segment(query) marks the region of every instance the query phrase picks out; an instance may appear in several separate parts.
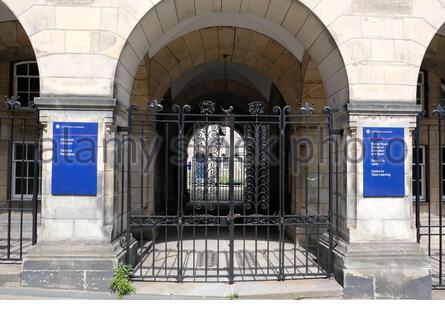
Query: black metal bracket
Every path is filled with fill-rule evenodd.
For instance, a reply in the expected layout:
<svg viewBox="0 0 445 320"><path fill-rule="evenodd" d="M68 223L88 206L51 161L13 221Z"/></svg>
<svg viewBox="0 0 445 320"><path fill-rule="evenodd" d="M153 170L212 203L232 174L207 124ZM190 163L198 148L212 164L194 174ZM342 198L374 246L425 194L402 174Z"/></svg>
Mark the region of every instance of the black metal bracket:
<svg viewBox="0 0 445 320"><path fill-rule="evenodd" d="M128 132L128 127L126 127L118 126L117 129L117 133L119 134L124 132Z"/></svg>
<svg viewBox="0 0 445 320"><path fill-rule="evenodd" d="M333 135L335 135L342 136L344 132L344 129L332 129L331 131L330 129L330 134Z"/></svg>

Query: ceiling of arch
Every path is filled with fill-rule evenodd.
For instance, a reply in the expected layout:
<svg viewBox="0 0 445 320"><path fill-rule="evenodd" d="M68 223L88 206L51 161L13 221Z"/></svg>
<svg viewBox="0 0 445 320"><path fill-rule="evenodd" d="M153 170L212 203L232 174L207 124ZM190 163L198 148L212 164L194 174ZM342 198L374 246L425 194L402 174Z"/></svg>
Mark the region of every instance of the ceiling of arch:
<svg viewBox="0 0 445 320"><path fill-rule="evenodd" d="M227 66L222 62L218 62L199 65L183 73L177 80L172 83L171 90L171 94L173 99L194 84L212 80L229 80L238 82L250 87L261 94L268 101L271 91L272 83L264 74L245 65L234 63L227 64Z"/></svg>
<svg viewBox="0 0 445 320"><path fill-rule="evenodd" d="M0 2L0 22L17 20L16 19L16 17L4 3Z"/></svg>
<svg viewBox="0 0 445 320"><path fill-rule="evenodd" d="M201 83L197 83L187 88L174 99L174 103L181 105L188 104L195 100L209 99L212 97L219 97L224 100L226 84L225 80L212 80L208 81L205 81ZM264 101L268 99L260 94L258 91L251 87L239 82L229 80L227 83L227 92L231 95L227 99L227 104L232 105L238 101L243 101L242 107L247 105L247 103L257 100ZM234 106L237 107L241 107L241 106ZM234 97L238 99L233 99Z"/></svg>
<svg viewBox="0 0 445 320"><path fill-rule="evenodd" d="M422 68L428 70L432 71L437 74L444 78L445 78L445 36L439 35L441 34L436 34L429 46L426 52L424 59L422 63Z"/></svg>
<svg viewBox="0 0 445 320"><path fill-rule="evenodd" d="M7 50L14 48L26 46L27 47L32 47L29 39L20 23L17 21L8 21L6 22L0 22L0 51Z"/></svg>
<svg viewBox="0 0 445 320"><path fill-rule="evenodd" d="M151 59L146 58L137 73L133 87L133 95L161 99L174 81L187 71L199 65L224 61L223 54L229 54L228 62L245 65L264 74L270 81L274 83L288 104L295 104L299 98L301 90L301 64L288 50L272 39L260 33L242 28L226 27L212 27L189 33L173 41L163 48ZM138 81L143 80L145 74L147 88L143 88Z"/></svg>
<svg viewBox="0 0 445 320"><path fill-rule="evenodd" d="M264 27L274 34L271 38L285 46L298 58L307 50L320 72L326 91L329 100L332 105L342 105L349 100L348 78L342 56L328 29L308 7L306 2L288 0L284 1L278 0L272 5L271 1L256 0L218 1L209 0L197 1L190 0L176 1L165 0L152 2L156 5L148 11L134 28L121 54L116 71L115 94L120 104L127 105L131 92L131 84L139 66L144 60L147 53L154 54L167 43L173 39L183 36L183 32L218 26L231 26L253 30L267 34L271 33L264 32ZM277 32L270 29L271 23L275 28ZM299 43L294 49L291 44Z"/></svg>

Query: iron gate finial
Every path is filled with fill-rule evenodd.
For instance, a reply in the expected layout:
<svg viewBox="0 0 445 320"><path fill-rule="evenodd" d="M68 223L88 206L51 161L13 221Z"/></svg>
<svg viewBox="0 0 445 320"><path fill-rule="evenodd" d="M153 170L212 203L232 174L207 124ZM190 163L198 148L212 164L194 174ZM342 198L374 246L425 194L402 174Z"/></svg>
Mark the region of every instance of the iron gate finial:
<svg viewBox="0 0 445 320"><path fill-rule="evenodd" d="M432 114L437 117L441 118L445 116L445 105L439 104L434 106L437 108L433 110Z"/></svg>
<svg viewBox="0 0 445 320"><path fill-rule="evenodd" d="M15 97L16 96L7 97L6 95L5 100L5 104L6 108L10 111L14 111L20 109L22 106L19 100L20 98L19 96Z"/></svg>
<svg viewBox="0 0 445 320"><path fill-rule="evenodd" d="M159 101L156 99L149 101L148 106L151 110L151 111L156 112L162 112L164 109L163 105L159 102L163 102L161 101L163 100Z"/></svg>
<svg viewBox="0 0 445 320"><path fill-rule="evenodd" d="M305 102L300 108L300 110L301 114L306 115L312 115L314 112L314 108L313 104L309 103L310 102Z"/></svg>

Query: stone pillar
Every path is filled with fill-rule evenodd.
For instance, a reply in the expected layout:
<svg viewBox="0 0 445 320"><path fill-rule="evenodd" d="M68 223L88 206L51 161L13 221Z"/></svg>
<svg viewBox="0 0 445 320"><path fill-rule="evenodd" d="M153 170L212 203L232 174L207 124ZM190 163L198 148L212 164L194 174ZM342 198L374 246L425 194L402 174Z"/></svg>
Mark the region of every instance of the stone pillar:
<svg viewBox="0 0 445 320"><path fill-rule="evenodd" d="M114 204L114 147L107 142L105 154L105 141L113 140L115 131L114 118L115 99L89 98L36 98L36 103L40 110L40 118L42 125L43 141L42 188L41 200L42 204L42 216L41 227L38 231L38 243L24 259L21 277L22 286L97 291L109 291L109 280L117 264L117 258L112 247L112 235ZM97 196L57 196L52 194L52 148L53 122L90 122L98 124L97 177Z"/></svg>
<svg viewBox="0 0 445 320"><path fill-rule="evenodd" d="M413 209L412 182L412 134L416 124L416 116L421 109L416 105L352 104L348 106L349 122L346 129L349 158L346 162L346 216L341 227L347 232L337 242L334 249L334 273L338 281L343 284L345 298L398 298L431 299L431 263L416 241L415 213ZM368 198L364 196L363 129L365 127L395 127L404 128L406 147L405 176L405 195L401 197L378 197ZM382 184L382 188L388 187Z"/></svg>

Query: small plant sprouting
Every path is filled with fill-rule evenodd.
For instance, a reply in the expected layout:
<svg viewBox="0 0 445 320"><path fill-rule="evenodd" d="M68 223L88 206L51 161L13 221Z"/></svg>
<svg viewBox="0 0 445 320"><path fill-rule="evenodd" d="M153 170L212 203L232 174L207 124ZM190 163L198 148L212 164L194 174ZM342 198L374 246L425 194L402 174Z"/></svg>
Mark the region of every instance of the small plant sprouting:
<svg viewBox="0 0 445 320"><path fill-rule="evenodd" d="M295 296L291 299L296 300L302 300L305 298L303 297L299 296Z"/></svg>
<svg viewBox="0 0 445 320"><path fill-rule="evenodd" d="M117 268L113 277L112 278L110 283L111 291L117 293L119 299L121 299L123 296L136 293L136 288L132 284L130 279L133 271L131 267L127 265L123 264L119 264Z"/></svg>
<svg viewBox="0 0 445 320"><path fill-rule="evenodd" d="M235 292L231 294L230 293L229 298L230 300L234 300L239 299L239 295Z"/></svg>

